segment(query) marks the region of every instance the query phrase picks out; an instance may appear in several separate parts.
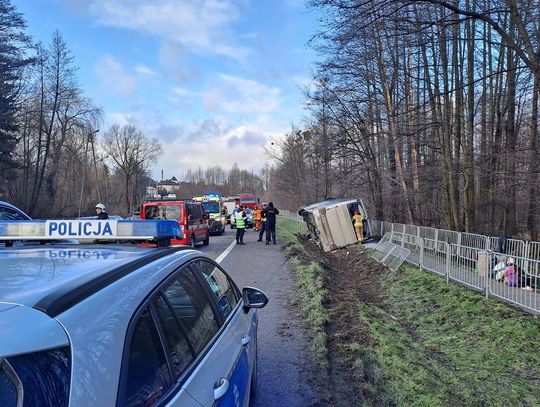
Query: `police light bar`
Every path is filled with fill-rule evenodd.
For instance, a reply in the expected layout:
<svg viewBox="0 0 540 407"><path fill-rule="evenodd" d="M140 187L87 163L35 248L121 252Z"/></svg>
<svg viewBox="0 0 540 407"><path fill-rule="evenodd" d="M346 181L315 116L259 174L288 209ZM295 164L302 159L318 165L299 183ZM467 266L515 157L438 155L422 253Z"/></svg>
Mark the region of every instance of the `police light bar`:
<svg viewBox="0 0 540 407"><path fill-rule="evenodd" d="M177 221L172 220L59 220L50 220L8 221L0 221L0 241L25 240L55 240L78 239L113 240L161 240L175 238L183 239L183 234Z"/></svg>

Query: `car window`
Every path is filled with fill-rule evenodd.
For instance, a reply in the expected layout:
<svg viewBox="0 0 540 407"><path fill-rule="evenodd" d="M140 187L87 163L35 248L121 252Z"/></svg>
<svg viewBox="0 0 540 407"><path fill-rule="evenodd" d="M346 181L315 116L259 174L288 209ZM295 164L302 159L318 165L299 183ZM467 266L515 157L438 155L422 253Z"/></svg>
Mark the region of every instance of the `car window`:
<svg viewBox="0 0 540 407"><path fill-rule="evenodd" d="M12 403L17 400L15 383L22 388L21 394L24 395L24 406L36 406L67 407L69 398L71 361L69 346L32 353L19 355L7 358L7 366L0 358L0 406L7 407L18 405Z"/></svg>
<svg viewBox="0 0 540 407"><path fill-rule="evenodd" d="M27 220L27 218L18 212L10 208L0 207L0 220Z"/></svg>
<svg viewBox="0 0 540 407"><path fill-rule="evenodd" d="M171 379L164 351L160 341L157 329L147 307L142 313L134 329L131 343L129 348L127 378L123 405L131 407L145 407L151 405L161 397L171 384Z"/></svg>
<svg viewBox="0 0 540 407"><path fill-rule="evenodd" d="M192 204L188 204L189 206L188 213L194 217L195 217L196 220L200 219L202 215L201 206L202 205Z"/></svg>
<svg viewBox="0 0 540 407"><path fill-rule="evenodd" d="M181 375L184 370L194 358L192 350L188 343L186 332L182 325L181 316L175 314L171 299L167 299L161 294L155 301L156 312L163 328L165 338L170 356L173 379L175 380ZM194 308L186 303L185 308L190 308L185 311L191 314ZM182 301L188 302L184 299L187 295L184 290ZM179 308L181 305L177 305Z"/></svg>
<svg viewBox="0 0 540 407"><path fill-rule="evenodd" d="M147 205L144 209L145 215L145 219L168 219L177 220L181 219L182 215L182 207L179 205Z"/></svg>
<svg viewBox="0 0 540 407"><path fill-rule="evenodd" d="M212 338L219 329L219 324L211 305L210 300L207 296L203 288L189 269L184 267L173 282L163 291L163 295L171 305L174 315L178 317L187 335L189 342L196 353L200 352Z"/></svg>
<svg viewBox="0 0 540 407"><path fill-rule="evenodd" d="M227 318L228 316L236 306L239 300L240 296L238 289L223 271L213 263L207 260L198 260L193 263L202 273L212 292L216 297L219 309L224 318Z"/></svg>

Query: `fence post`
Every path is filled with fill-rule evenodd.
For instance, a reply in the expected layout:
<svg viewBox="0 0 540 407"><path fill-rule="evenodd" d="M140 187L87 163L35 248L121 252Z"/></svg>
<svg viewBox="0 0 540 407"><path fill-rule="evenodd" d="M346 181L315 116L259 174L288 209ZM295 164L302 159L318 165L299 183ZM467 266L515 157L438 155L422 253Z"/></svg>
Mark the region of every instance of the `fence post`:
<svg viewBox="0 0 540 407"><path fill-rule="evenodd" d="M423 265L424 261L424 239L417 237L417 241L420 249L420 258L419 263L420 270L422 270L424 269Z"/></svg>
<svg viewBox="0 0 540 407"><path fill-rule="evenodd" d="M490 287L489 287L491 279L490 272L491 274L491 264L493 264L492 260L493 252L488 250L487 255L487 262L485 276L485 291L486 289L485 298L488 299L489 295Z"/></svg>
<svg viewBox="0 0 540 407"><path fill-rule="evenodd" d="M450 255L451 257L450 248L450 244L446 243L445 242L446 248L446 277L447 283L449 283L449 279L450 261Z"/></svg>

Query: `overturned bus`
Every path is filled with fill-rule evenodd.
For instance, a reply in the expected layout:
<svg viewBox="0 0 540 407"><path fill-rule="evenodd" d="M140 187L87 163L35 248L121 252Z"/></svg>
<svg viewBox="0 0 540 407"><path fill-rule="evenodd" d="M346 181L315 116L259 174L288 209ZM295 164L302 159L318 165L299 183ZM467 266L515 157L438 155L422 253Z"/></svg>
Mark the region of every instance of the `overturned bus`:
<svg viewBox="0 0 540 407"><path fill-rule="evenodd" d="M310 205L300 209L298 213L302 216L304 221L307 225L308 230L325 252L332 251L358 242L352 220L355 210L363 215L364 242L371 237L371 232L369 226L369 218L362 200L356 199L327 199L327 200Z"/></svg>

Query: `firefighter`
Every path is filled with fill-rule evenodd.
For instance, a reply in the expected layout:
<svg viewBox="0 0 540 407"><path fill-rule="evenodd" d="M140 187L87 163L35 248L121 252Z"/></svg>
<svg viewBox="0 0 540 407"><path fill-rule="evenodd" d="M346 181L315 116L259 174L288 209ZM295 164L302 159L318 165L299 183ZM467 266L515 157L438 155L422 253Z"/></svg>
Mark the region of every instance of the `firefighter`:
<svg viewBox="0 0 540 407"><path fill-rule="evenodd" d="M265 233L266 226L267 220L266 213L263 211L266 209L267 205L268 204L264 203L262 205L261 217L260 226L259 236L257 241L261 242L263 237Z"/></svg>
<svg viewBox="0 0 540 407"><path fill-rule="evenodd" d="M259 231L261 228L262 211L262 207L259 203L259 205L257 205L257 208L255 212L255 231Z"/></svg>
<svg viewBox="0 0 540 407"><path fill-rule="evenodd" d="M95 208L97 219L103 220L104 219L108 219L109 217L106 211L105 205L101 204L103 203L98 203Z"/></svg>
<svg viewBox="0 0 540 407"><path fill-rule="evenodd" d="M359 242L363 242L364 239L363 234L363 215L361 214L357 211L355 211L354 214L353 218L354 226L357 238Z"/></svg>

